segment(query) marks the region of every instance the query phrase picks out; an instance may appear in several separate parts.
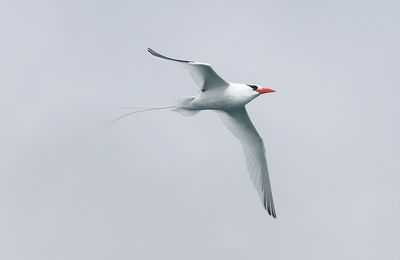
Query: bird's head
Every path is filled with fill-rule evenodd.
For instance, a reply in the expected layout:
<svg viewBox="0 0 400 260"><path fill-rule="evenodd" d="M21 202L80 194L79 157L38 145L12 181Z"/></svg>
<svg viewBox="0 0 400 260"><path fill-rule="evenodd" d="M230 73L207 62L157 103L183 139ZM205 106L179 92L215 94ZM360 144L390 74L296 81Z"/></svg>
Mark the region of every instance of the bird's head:
<svg viewBox="0 0 400 260"><path fill-rule="evenodd" d="M257 95L269 93L273 92L277 92L275 90L268 88L262 88L257 85L247 84L246 84L251 90L252 91L256 92L255 94Z"/></svg>

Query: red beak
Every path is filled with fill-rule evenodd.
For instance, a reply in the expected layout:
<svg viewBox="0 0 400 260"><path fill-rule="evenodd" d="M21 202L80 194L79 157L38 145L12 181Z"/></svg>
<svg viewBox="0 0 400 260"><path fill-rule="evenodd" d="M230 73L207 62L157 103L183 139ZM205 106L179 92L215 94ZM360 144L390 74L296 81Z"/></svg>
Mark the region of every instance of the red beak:
<svg viewBox="0 0 400 260"><path fill-rule="evenodd" d="M277 92L275 90L267 88L260 88L256 90L258 91L257 92L261 94L269 93L273 92Z"/></svg>

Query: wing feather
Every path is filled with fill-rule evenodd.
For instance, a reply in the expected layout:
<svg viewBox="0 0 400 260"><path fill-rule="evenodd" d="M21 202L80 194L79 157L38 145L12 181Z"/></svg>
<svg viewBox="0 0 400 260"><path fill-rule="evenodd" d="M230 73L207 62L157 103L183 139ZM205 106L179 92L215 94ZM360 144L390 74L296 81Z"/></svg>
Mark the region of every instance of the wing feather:
<svg viewBox="0 0 400 260"><path fill-rule="evenodd" d="M265 153L265 150L263 141L250 119L244 106L239 108L227 111L223 111L220 113L221 117L228 128L239 140L242 144L246 159L247 168L254 185L257 190L264 207L270 215L276 218L276 213L274 205L270 181Z"/></svg>
<svg viewBox="0 0 400 260"><path fill-rule="evenodd" d="M177 62L189 70L190 74L196 83L200 88L203 92L212 88L225 87L230 84L220 77L209 64L191 61L176 59L170 58L160 54L153 50L148 47L148 52L154 56L160 58L175 62Z"/></svg>

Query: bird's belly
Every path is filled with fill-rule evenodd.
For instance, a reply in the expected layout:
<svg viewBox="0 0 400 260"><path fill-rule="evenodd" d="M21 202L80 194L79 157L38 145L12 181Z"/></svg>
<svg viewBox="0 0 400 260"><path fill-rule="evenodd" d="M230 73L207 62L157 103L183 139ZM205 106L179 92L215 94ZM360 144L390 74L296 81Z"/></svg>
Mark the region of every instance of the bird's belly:
<svg viewBox="0 0 400 260"><path fill-rule="evenodd" d="M227 93L223 93L220 95L205 95L197 97L194 101L193 104L196 109L207 110L225 110L243 106L252 100L244 99L233 95L225 94Z"/></svg>

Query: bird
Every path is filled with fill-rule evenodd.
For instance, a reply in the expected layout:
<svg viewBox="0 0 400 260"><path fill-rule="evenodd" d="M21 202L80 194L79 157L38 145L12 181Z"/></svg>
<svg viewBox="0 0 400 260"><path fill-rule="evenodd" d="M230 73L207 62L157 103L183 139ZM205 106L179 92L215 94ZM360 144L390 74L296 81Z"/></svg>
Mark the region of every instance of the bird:
<svg viewBox="0 0 400 260"><path fill-rule="evenodd" d="M135 113L146 111L162 109L171 109L184 115L188 116L192 116L203 110L210 110L217 111L223 121L232 134L238 138L242 146L245 155L247 170L260 198L262 204L265 209L273 218L277 218L272 192L268 168L265 153L265 149L263 140L253 124L247 112L245 105L261 95L274 92L274 89L264 88L254 84L246 84L232 83L225 80L215 72L211 65L201 62L191 61L172 58L162 55L148 47L148 52L155 57L174 63L183 67L188 70L191 76L199 88L199 94L196 96L178 98L177 102L174 106L154 107L145 107L140 110L126 114L115 119L111 123Z"/></svg>

